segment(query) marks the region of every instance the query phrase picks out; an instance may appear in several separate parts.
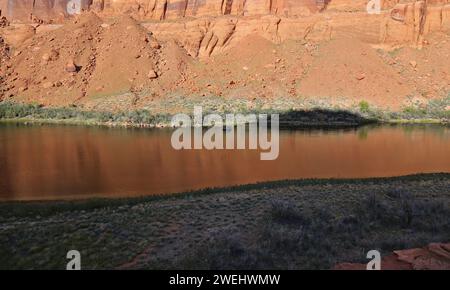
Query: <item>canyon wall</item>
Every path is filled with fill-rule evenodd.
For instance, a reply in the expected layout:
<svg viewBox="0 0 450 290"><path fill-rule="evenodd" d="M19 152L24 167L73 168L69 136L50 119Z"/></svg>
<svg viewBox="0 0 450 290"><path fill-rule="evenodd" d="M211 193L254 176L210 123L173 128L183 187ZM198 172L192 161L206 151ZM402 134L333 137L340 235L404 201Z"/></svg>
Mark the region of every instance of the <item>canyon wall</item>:
<svg viewBox="0 0 450 290"><path fill-rule="evenodd" d="M336 38L355 38L371 44L377 44L398 45L402 44L421 45L424 35L430 32L443 31L450 31L450 6L449 1L445 0L399 2L395 0L383 2L384 10L379 14L369 14L365 11L366 1L353 1L353 7L346 0L335 0L328 3L325 10L319 9L314 13L309 9L310 15L302 17L286 17L271 13L255 17L246 17L234 16L215 18L202 18L188 19L182 22L176 21L152 21L142 24L155 34L158 39L177 39L192 56L206 57L222 52L240 41L250 34L257 34L275 43L280 43L287 40L316 41L328 40Z"/></svg>
<svg viewBox="0 0 450 290"><path fill-rule="evenodd" d="M31 14L41 19L47 20L78 13L83 9L90 8L108 13L128 13L143 19L152 19L159 20L186 17L216 16L225 15L245 16L270 14L285 17L294 17L305 16L326 9L337 11L361 11L365 9L368 0L0 0L0 6L3 15L11 19L28 20ZM381 0L383 7L390 6L400 0Z"/></svg>
<svg viewBox="0 0 450 290"><path fill-rule="evenodd" d="M29 20L31 14L43 20L53 20L60 16L68 16L90 8L108 13L129 13L138 18L159 20L186 17L217 16L224 15L246 16L271 14L286 17L293 17L304 16L324 10L347 12L364 11L369 0L0 0L0 7L2 14L10 19L23 20ZM382 7L386 9L402 1L398 0L380 0ZM446 2L440 0L428 2Z"/></svg>
<svg viewBox="0 0 450 290"><path fill-rule="evenodd" d="M156 20L176 19L187 17L217 16L226 15L243 16L266 15L274 15L282 17L301 17L320 12L325 10L339 12L350 12L365 11L369 0L0 0L1 14L11 20L18 20L25 21L30 20L30 14L42 20L56 20L60 17L66 17L74 14L78 14L83 10L91 9L111 14L126 13L141 19ZM405 5L416 2L425 2L429 5L449 4L449 0L428 0L424 1L406 0L380 0L382 9L389 9L398 4Z"/></svg>
<svg viewBox="0 0 450 290"><path fill-rule="evenodd" d="M254 0L250 1L244 0L0 0L3 15L11 19L27 20L31 14L43 19L51 19L58 15L68 16L77 12L81 9L86 9L90 7L98 11L103 11L109 13L128 13L143 19L154 19L158 20L169 19L174 19L182 17L221 16L222 15L239 15L243 16L269 14L273 14L288 17L301 16L316 12L325 7L326 0Z"/></svg>
<svg viewBox="0 0 450 290"><path fill-rule="evenodd" d="M346 37L357 38L367 43L392 45L408 43L421 46L424 35L430 32L450 30L450 0L381 0L381 11L377 14L369 14L366 10L368 0L33 0L0 0L2 15L13 21L18 20L31 22L60 21L69 16L81 13L84 10L92 10L106 17L122 14L128 14L142 21L144 26L159 38L164 40L175 39L193 56L204 57L219 53L251 34L257 34L277 44L286 40L314 40L318 41Z"/></svg>
<svg viewBox="0 0 450 290"><path fill-rule="evenodd" d="M0 6L1 14L10 20L31 21L38 19L49 21L60 21L65 17L72 15L81 13L83 9L89 9L92 3L92 0L0 0Z"/></svg>

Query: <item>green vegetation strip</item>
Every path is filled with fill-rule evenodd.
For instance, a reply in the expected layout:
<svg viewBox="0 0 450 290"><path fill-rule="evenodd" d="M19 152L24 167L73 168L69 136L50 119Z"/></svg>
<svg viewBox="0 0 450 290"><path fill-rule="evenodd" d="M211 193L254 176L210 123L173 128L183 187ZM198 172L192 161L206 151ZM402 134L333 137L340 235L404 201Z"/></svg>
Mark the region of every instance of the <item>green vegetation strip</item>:
<svg viewBox="0 0 450 290"><path fill-rule="evenodd" d="M387 111L371 106L367 101L362 101L355 108L349 109L330 108L322 106L305 109L295 109L291 107L272 109L255 108L251 109L240 107L232 108L222 111L208 105L203 113L205 115L209 113L217 113L224 116L228 113L236 113L247 114L251 113L280 114L280 125L305 127L312 126L354 126L377 122L412 123L441 123L448 124L450 117L450 97L438 100L432 100L425 106L409 106L398 112ZM86 110L78 107L46 107L35 104L24 104L5 101L0 103L0 121L7 122L24 122L49 124L98 125L130 127L166 127L170 125L172 115L163 113L156 113L147 109L115 112ZM292 105L292 99L290 101L288 105Z"/></svg>
<svg viewBox="0 0 450 290"><path fill-rule="evenodd" d="M140 110L125 112L117 112L117 113L102 111L101 112L81 110L75 107L61 107L55 108L32 104L23 104L8 102L2 102L0 105L0 119L18 121L29 122L56 123L56 122L68 124L105 125L112 124L127 126L125 125L144 126L155 126L161 123L170 123L170 116L162 114L152 114L146 110Z"/></svg>

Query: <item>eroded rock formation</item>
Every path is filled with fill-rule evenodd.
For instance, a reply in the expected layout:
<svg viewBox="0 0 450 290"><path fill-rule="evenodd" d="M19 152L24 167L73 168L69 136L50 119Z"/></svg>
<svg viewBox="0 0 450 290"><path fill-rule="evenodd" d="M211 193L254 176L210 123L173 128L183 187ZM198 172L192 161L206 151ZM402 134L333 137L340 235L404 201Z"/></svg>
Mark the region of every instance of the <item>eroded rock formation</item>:
<svg viewBox="0 0 450 290"><path fill-rule="evenodd" d="M43 19L50 19L61 16L66 16L78 13L89 8L110 13L129 13L144 19L164 20L186 17L218 16L225 15L243 16L266 15L270 14L285 17L300 17L325 10L347 12L364 11L369 0L250 0L131 0L0 0L0 7L4 15L12 19L28 20L31 14ZM380 0L382 9L388 9L400 2L414 2L416 1ZM439 4L448 3L448 0L427 0L428 4Z"/></svg>
<svg viewBox="0 0 450 290"><path fill-rule="evenodd" d="M1 0L3 10L8 17L19 19L27 19L31 13L47 19L59 14L64 15L68 15L77 11L77 8L84 9L91 7L99 11L103 11L111 13L129 13L134 14L142 18L159 20L168 19L174 19L182 17L218 16L223 15L238 15L243 16L272 14L287 17L301 16L316 12L325 7L327 0L254 0L250 1L242 0L19 0L15 1Z"/></svg>
<svg viewBox="0 0 450 290"><path fill-rule="evenodd" d="M153 20L145 24L151 31L163 37L170 36L179 39L192 55L208 56L221 49L231 41L255 32L275 42L291 39L303 39L324 40L341 35L359 38L371 43L420 43L424 35L430 32L450 29L450 0L426 0L420 1L380 0L382 11L378 14L368 14L366 10L368 0L185 0L32 0L0 0L1 13L10 20L34 22L57 22L68 16L90 9L105 15L128 14L143 21Z"/></svg>
<svg viewBox="0 0 450 290"><path fill-rule="evenodd" d="M322 5L327 9L322 12L318 1L300 1L296 3L304 8L302 16L289 17L281 16L278 9L266 10L265 15L244 17L237 16L188 18L181 22L165 21L144 23L144 26L161 38L174 38L180 41L191 55L203 57L221 52L229 45L242 39L246 36L255 33L277 43L287 40L313 40L317 41L343 37L354 37L373 44L406 44L421 45L423 36L430 32L450 30L450 5L447 0L419 1L397 4L398 0L383 1L384 9L380 14L370 15L364 10L366 1L352 1L350 6L349 1L335 0ZM301 9L290 6L288 15L293 15L295 10L300 15ZM251 9L243 15L256 13L256 9ZM357 13L347 13L342 11L353 11L354 9L362 11Z"/></svg>
<svg viewBox="0 0 450 290"><path fill-rule="evenodd" d="M402 45L407 44L421 46L425 35L431 32L450 30L450 0L380 0L381 13L372 14L366 13L368 0L183 0L0 0L1 13L11 21L34 22L59 22L72 15L81 13L85 10L93 10L101 15L114 17L123 14L128 14L142 21L142 25L152 32L157 37L164 40L174 40L181 44L191 56L202 58L221 53L251 34L257 34L277 44L287 40L321 41L336 38L356 38L370 44ZM5 39L13 45L30 36L29 29L20 28L25 31L6 29L2 34Z"/></svg>
<svg viewBox="0 0 450 290"><path fill-rule="evenodd" d="M74 14L79 13L84 9L88 9L93 2L90 0L0 0L0 7L2 15L11 20L30 21L34 22L45 21L60 21L64 18Z"/></svg>

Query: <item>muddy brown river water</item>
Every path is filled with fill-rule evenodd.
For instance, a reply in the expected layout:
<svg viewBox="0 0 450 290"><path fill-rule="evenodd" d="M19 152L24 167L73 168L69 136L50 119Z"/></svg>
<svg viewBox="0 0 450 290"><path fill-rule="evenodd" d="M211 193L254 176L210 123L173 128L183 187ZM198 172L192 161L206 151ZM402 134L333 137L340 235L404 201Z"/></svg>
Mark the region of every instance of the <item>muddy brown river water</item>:
<svg viewBox="0 0 450 290"><path fill-rule="evenodd" d="M0 124L0 200L37 200L100 197L123 197L174 193L210 187L218 187L276 180L310 178L358 178L396 176L418 173L450 172L450 127L434 125L375 126L341 130L308 130L280 131L280 153L278 159L273 161L260 161L260 151L250 150L188 150L176 151L171 147L171 130L128 129L94 127L21 125L17 124Z"/></svg>

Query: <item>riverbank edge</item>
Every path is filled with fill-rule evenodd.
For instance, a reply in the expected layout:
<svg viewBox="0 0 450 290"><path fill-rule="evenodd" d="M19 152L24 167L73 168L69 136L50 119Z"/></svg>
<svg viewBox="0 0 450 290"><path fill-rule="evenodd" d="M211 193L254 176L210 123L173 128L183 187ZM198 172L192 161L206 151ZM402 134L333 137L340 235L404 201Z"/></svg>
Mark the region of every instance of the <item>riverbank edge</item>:
<svg viewBox="0 0 450 290"><path fill-rule="evenodd" d="M170 123L154 124L142 124L113 122L97 122L88 120L46 119L20 118L0 118L0 123L6 124L10 123L14 123L28 125L59 125L78 126L118 128L134 128L157 129L162 129L173 128ZM391 125L416 125L425 124L450 126L450 120L436 119L403 119L381 120L374 120L358 123L335 123L337 124L311 122L307 123L288 122L280 123L280 128L283 129L308 128L336 128L355 127L373 124L384 125L382 124Z"/></svg>
<svg viewBox="0 0 450 290"><path fill-rule="evenodd" d="M141 110L114 112L85 110L74 107L43 107L39 105L4 102L0 102L0 123L14 123L44 125L61 125L94 126L128 128L172 128L171 120L174 115L168 114L155 114L145 110ZM420 110L410 110L406 112L395 112L363 108L362 110L319 108L313 108L306 110L299 111L289 110L259 110L228 112L204 112L204 114L215 113L223 117L228 113L241 114L280 114L280 128L284 129L307 128L335 128L356 127L371 124L431 124L450 125L450 112L445 111L433 112L426 116Z"/></svg>
<svg viewBox="0 0 450 290"><path fill-rule="evenodd" d="M319 179L293 179L253 183L249 184L220 187L206 188L198 190L166 194L146 196L105 198L95 197L83 199L40 200L20 201L9 200L0 201L0 220L9 218L30 217L38 216L42 217L68 211L78 211L82 210L86 211L109 207L119 207L123 205L134 205L165 200L174 200L190 198L206 195L218 194L233 191L233 192L242 193L254 190L261 190L275 188L280 189L291 186L316 186L327 185L350 184L354 185L357 184L380 183L394 181L401 181L405 182L412 181L432 180L443 179L450 179L450 173L422 173L409 175L389 177L351 178L339 179L335 178Z"/></svg>

